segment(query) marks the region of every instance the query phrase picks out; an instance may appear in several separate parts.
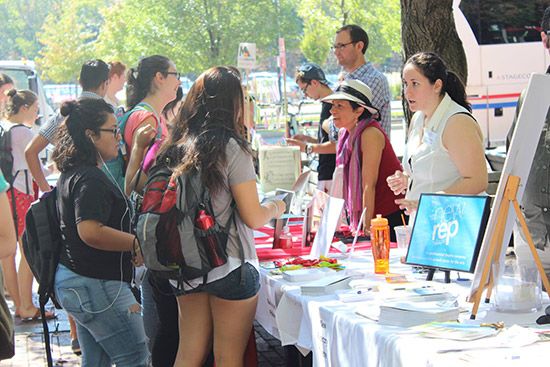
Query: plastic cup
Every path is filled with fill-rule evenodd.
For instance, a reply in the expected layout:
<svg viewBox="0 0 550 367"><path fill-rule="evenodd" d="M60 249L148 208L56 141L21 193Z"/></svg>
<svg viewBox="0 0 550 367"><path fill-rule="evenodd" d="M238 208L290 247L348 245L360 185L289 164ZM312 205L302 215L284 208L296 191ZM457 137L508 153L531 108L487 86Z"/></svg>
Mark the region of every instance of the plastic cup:
<svg viewBox="0 0 550 367"><path fill-rule="evenodd" d="M403 250L407 250L410 240L410 230L409 226L405 226L401 225L402 226L395 226L394 229L396 236L396 240L398 249Z"/></svg>

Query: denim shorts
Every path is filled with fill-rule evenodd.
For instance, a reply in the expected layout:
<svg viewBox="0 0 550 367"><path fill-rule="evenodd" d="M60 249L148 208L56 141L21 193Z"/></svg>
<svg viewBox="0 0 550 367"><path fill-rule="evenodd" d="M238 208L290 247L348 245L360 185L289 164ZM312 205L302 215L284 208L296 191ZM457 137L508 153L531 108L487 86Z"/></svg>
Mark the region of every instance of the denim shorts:
<svg viewBox="0 0 550 367"><path fill-rule="evenodd" d="M177 288L173 287L176 296L204 292L226 300L242 300L250 298L257 294L260 288L259 273L254 266L249 263L244 263L242 266L232 271L225 277L209 283L200 285L192 290L183 290L182 287ZM242 267L244 267L244 271L242 271Z"/></svg>

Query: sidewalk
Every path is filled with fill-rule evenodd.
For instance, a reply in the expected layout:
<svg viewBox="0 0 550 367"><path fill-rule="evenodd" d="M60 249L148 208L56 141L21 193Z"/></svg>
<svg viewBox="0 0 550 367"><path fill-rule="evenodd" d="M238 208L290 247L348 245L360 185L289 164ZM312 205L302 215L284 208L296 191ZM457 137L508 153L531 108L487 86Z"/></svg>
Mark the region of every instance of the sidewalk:
<svg viewBox="0 0 550 367"><path fill-rule="evenodd" d="M29 322L22 322L19 319L15 321L16 339L16 352L14 358L9 360L0 362L0 367L31 367L46 366L45 350L43 340L43 331L41 321ZM66 313L62 310L56 310L57 319L48 321L50 331L52 355L54 366L80 366L80 358L73 353L70 346L69 325ZM285 360L284 353L279 341L266 332L262 327L255 323L255 328L258 356L258 367L281 367L285 366ZM8 304L13 313L13 303L8 299Z"/></svg>

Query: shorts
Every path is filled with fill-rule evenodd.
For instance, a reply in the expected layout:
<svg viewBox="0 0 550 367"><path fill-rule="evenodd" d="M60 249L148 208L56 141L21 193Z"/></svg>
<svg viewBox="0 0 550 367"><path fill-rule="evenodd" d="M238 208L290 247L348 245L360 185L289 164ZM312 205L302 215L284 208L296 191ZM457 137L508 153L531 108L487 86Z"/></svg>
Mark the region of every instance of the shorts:
<svg viewBox="0 0 550 367"><path fill-rule="evenodd" d="M25 227L25 217L27 212L31 205L34 200L34 195L24 193L20 191L15 188L7 190L7 192L10 208L13 214L12 192L14 192L17 223L16 224L17 234L19 237L23 234ZM15 216L12 217L15 219Z"/></svg>
<svg viewBox="0 0 550 367"><path fill-rule="evenodd" d="M258 293L260 286L259 277L259 273L254 266L249 263L244 263L242 266L234 270L224 277L213 282L200 285L192 290L184 290L180 288L173 287L175 296L204 292L222 299L229 300L241 300L248 299L254 296ZM241 285L241 273L243 277ZM244 272L242 272L242 268L244 265Z"/></svg>

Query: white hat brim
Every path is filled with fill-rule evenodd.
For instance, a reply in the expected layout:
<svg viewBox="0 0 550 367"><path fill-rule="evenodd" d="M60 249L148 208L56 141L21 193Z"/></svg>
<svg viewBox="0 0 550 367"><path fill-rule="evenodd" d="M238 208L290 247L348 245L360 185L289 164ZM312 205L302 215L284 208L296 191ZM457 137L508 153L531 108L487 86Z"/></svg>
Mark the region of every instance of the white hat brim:
<svg viewBox="0 0 550 367"><path fill-rule="evenodd" d="M366 105L365 104L362 100L350 94L340 91L338 91L334 93L321 99L321 101L330 103L335 100L345 100L352 101L357 103L368 110L373 114L377 114L380 112L376 109Z"/></svg>

